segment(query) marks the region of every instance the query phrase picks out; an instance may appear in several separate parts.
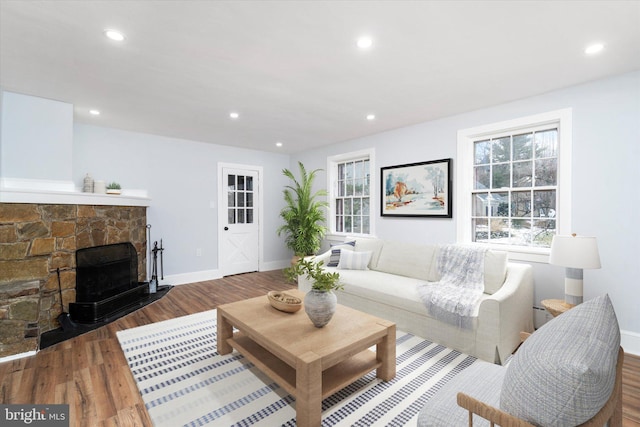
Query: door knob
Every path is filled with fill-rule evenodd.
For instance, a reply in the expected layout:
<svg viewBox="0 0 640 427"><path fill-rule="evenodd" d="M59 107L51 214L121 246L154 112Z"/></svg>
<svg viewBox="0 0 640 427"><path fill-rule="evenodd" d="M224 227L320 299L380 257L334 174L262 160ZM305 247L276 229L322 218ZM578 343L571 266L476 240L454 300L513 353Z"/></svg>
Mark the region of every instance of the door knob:
<svg viewBox="0 0 640 427"><path fill-rule="evenodd" d="M226 225L224 228L225 231L228 231L229 229Z"/></svg>

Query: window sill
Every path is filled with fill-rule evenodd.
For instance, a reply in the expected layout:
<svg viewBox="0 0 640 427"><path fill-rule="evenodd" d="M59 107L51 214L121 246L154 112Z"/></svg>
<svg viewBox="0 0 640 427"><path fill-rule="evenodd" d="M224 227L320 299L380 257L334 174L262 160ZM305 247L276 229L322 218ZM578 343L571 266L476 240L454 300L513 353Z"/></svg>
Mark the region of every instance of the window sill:
<svg viewBox="0 0 640 427"><path fill-rule="evenodd" d="M344 241L344 239L348 236L368 238L376 238L376 236L372 234L350 233L330 232L332 233L326 233L324 238L327 240L338 241Z"/></svg>
<svg viewBox="0 0 640 427"><path fill-rule="evenodd" d="M541 263L547 264L549 259L550 248L541 248L494 244L470 243L472 245L480 247L486 247L492 250L507 252L509 260L515 261L519 261Z"/></svg>

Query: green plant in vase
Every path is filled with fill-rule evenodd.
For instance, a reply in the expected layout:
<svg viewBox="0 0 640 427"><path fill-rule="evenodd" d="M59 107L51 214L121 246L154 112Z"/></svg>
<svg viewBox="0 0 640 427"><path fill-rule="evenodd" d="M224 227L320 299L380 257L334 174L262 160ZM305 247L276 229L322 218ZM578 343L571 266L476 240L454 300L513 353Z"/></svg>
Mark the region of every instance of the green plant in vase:
<svg viewBox="0 0 640 427"><path fill-rule="evenodd" d="M120 184L114 181L108 184L107 183L106 190L108 194L120 194L121 192L121 188Z"/></svg>
<svg viewBox="0 0 640 427"><path fill-rule="evenodd" d="M290 268L286 269L287 278L294 281L299 276L303 275L312 282L312 288L313 290L326 292L336 290L343 290L343 285L339 282L340 278L339 273L326 271L321 267L325 264L322 261L318 262L314 262L312 257L307 258L300 258L296 264Z"/></svg>
<svg viewBox="0 0 640 427"><path fill-rule="evenodd" d="M291 278L303 275L312 282L312 289L304 296L304 305L305 311L315 327L324 327L330 321L336 310L337 300L334 290L342 290L343 286L340 281L340 277L339 273L326 271L322 268L323 262L314 262L312 257L308 258L300 258L297 263L288 269L287 275Z"/></svg>

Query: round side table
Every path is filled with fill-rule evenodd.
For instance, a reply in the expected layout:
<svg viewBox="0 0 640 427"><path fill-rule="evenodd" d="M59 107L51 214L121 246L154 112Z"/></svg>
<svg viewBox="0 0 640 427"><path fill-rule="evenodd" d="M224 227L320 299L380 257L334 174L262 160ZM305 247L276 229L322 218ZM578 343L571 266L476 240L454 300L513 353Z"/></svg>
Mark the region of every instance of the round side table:
<svg viewBox="0 0 640 427"><path fill-rule="evenodd" d="M556 299L547 299L540 302L546 310L554 317L556 317L574 307L574 305L566 303L564 300Z"/></svg>

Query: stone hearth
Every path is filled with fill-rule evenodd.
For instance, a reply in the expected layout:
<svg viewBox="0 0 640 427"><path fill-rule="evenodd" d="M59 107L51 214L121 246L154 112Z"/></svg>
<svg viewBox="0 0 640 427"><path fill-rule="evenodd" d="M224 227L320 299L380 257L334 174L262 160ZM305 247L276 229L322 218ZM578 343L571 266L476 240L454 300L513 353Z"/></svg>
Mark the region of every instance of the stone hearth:
<svg viewBox="0 0 640 427"><path fill-rule="evenodd" d="M68 313L68 304L75 301L75 249L114 243L131 242L136 249L138 256L138 281L146 281L146 207L58 204L0 203L0 331L0 358L37 349L39 334L58 327L57 317L61 313L57 269L59 269L64 309Z"/></svg>

